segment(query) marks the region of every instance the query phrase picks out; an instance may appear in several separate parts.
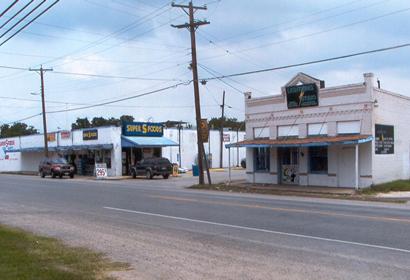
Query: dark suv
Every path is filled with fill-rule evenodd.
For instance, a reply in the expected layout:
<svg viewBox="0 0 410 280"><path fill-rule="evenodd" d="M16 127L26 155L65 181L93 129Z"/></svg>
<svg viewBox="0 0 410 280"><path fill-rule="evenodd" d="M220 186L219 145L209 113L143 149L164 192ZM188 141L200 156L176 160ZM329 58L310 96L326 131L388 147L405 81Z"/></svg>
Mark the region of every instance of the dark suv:
<svg viewBox="0 0 410 280"><path fill-rule="evenodd" d="M130 172L134 179L137 176L144 176L144 174L147 179L151 179L155 176L163 176L164 179L168 179L172 171L172 165L168 159L164 158L147 158L140 161L134 166L130 167Z"/></svg>
<svg viewBox="0 0 410 280"><path fill-rule="evenodd" d="M48 175L50 175L54 178L58 177L61 178L65 175L71 177L69 178L74 178L74 166L70 165L65 158L46 158L41 161L39 167L39 173L42 178L43 178Z"/></svg>

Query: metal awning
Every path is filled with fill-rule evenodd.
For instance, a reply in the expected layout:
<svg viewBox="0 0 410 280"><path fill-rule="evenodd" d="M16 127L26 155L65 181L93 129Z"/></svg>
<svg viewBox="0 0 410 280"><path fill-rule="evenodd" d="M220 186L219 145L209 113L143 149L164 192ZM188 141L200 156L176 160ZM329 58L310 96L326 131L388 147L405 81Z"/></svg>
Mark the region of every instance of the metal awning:
<svg viewBox="0 0 410 280"><path fill-rule="evenodd" d="M268 147L306 147L319 146L340 145L359 144L369 142L373 140L373 136L367 135L341 135L337 136L324 136L301 138L272 139L262 139L246 140L235 143L225 145L226 148L241 147L255 148Z"/></svg>
<svg viewBox="0 0 410 280"><path fill-rule="evenodd" d="M52 147L48 147L48 150L51 152L70 151L89 150L110 150L113 148L113 144L95 144L91 145L80 145L64 146ZM17 149L7 151L8 153L19 152L42 152L44 151L44 147L29 147L25 148Z"/></svg>
<svg viewBox="0 0 410 280"><path fill-rule="evenodd" d="M146 147L150 148L159 147L174 146L178 146L179 144L165 137L140 137L122 136L122 138L121 143L122 147L139 147L141 148Z"/></svg>

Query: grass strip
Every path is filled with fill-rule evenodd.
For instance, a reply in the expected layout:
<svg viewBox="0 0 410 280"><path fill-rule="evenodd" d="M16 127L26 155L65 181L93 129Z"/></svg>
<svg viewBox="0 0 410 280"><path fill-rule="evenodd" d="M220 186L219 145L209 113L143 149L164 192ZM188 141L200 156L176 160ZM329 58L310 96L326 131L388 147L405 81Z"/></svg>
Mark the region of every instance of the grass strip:
<svg viewBox="0 0 410 280"><path fill-rule="evenodd" d="M410 191L410 180L398 180L392 182L376 185L369 188L364 189L360 191L362 194L366 194L371 195L379 193L386 193L396 191Z"/></svg>
<svg viewBox="0 0 410 280"><path fill-rule="evenodd" d="M115 279L109 276L110 272L119 271L129 268L127 264L109 261L103 254L94 252L89 249L65 246L62 242L52 238L44 237L6 226L0 224L0 278L5 279L56 280L80 280L91 279L104 280Z"/></svg>

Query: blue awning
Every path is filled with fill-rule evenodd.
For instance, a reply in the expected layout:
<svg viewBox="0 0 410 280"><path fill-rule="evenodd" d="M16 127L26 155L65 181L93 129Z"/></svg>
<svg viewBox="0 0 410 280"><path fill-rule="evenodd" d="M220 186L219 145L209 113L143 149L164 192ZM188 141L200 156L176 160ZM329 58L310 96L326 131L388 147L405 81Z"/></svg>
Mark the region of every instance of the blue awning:
<svg viewBox="0 0 410 280"><path fill-rule="evenodd" d="M140 137L122 136L122 147L139 147L141 148L146 147L150 148L159 147L174 146L178 146L178 143L175 142L165 137Z"/></svg>
<svg viewBox="0 0 410 280"><path fill-rule="evenodd" d="M370 142L373 140L373 136L365 135L339 135L337 136L324 136L301 138L294 138L272 139L260 139L246 140L235 143L225 145L226 148L232 148L243 147L252 148L275 147L311 147L320 146L341 145L345 145L360 144Z"/></svg>

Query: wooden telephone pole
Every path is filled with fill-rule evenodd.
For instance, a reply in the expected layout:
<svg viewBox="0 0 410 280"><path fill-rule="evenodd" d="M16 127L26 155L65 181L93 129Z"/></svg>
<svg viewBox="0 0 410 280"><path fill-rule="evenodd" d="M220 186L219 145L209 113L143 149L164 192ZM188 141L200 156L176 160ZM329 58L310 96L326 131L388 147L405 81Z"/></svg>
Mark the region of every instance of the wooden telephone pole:
<svg viewBox="0 0 410 280"><path fill-rule="evenodd" d="M42 110L43 123L44 143L44 154L47 159L49 155L48 150L48 144L47 125L46 119L45 100L44 80L44 72L51 71L53 71L53 69L46 69L41 66L39 69L29 69L30 71L34 71L40 74L41 82L41 90Z"/></svg>
<svg viewBox="0 0 410 280"><path fill-rule="evenodd" d="M189 17L189 23L178 25L171 25L172 27L180 29L183 28L187 28L190 32L191 42L191 46L192 62L191 64L193 76L194 93L195 103L196 119L197 133L198 155L199 180L199 184L204 184L204 170L203 165L204 153L205 155L203 144L201 132L201 114L200 99L199 90L198 75L197 62L196 43L195 32L198 27L202 25L206 25L211 22L205 21L196 21L194 17L194 13L198 10L207 10L206 6L197 7L199 6L193 6L192 0L188 5L183 5L172 3L172 7L182 8L182 9ZM207 168L208 181L211 185L211 180L209 172L209 168ZM206 166L209 165L205 161Z"/></svg>

